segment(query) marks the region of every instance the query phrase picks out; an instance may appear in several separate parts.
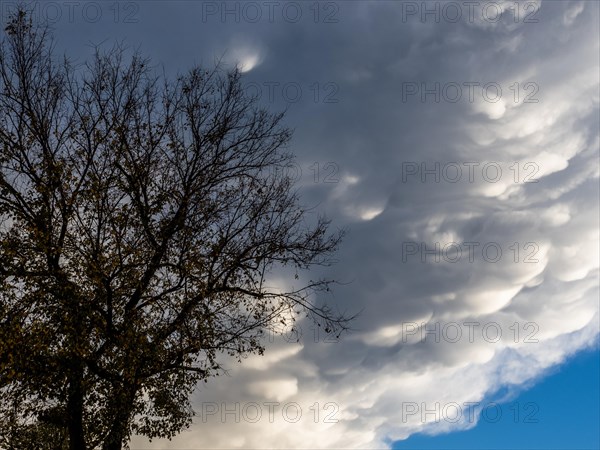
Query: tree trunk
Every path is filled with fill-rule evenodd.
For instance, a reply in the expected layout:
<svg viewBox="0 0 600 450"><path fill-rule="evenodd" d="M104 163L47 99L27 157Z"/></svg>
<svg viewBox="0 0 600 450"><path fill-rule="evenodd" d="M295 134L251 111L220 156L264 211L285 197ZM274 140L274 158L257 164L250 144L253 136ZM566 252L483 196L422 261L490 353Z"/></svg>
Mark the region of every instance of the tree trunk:
<svg viewBox="0 0 600 450"><path fill-rule="evenodd" d="M102 449L105 450L121 450L123 443L127 436L127 430L130 416L137 391L135 387L129 386L119 393L115 395L113 406L115 413L113 422L107 439L104 441Z"/></svg>
<svg viewBox="0 0 600 450"><path fill-rule="evenodd" d="M83 367L81 362L75 362L70 378L67 407L68 419L69 445L70 450L86 450L86 447L83 424L83 390L82 386L83 372Z"/></svg>
<svg viewBox="0 0 600 450"><path fill-rule="evenodd" d="M111 430L111 433L109 437L111 440L110 442L106 441L103 445L103 450L121 450L122 448L122 439L115 435L114 436Z"/></svg>

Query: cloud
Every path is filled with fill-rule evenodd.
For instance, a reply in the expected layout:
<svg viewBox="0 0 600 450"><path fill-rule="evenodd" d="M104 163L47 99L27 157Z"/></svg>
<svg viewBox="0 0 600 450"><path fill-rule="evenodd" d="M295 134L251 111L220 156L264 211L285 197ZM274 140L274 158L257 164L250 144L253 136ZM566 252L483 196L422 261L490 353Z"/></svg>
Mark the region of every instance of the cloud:
<svg viewBox="0 0 600 450"><path fill-rule="evenodd" d="M578 350L596 344L598 333L598 110L598 52L597 39L598 3L544 2L528 10L518 6L521 19L531 13L537 24L512 21L511 2L500 2L504 17L496 23L485 20L431 23L402 19L402 7L392 3L340 3L339 24L273 22L251 25L258 46L241 51L244 60L269 48L269 58L247 76L256 82L296 82L304 89L302 100L289 106L288 121L297 128L293 147L308 174L308 164L335 162L339 168L339 182L330 184L302 179L303 203L315 204L339 225L351 228L338 256L341 261L326 274L351 283L337 287L331 301L348 311L363 311L352 333L330 344L304 321L301 344L278 338L270 342L265 356L226 362L230 374L199 388L194 400L198 416L192 428L170 442L148 442L136 436L131 448L377 448L419 432L438 433L474 427L465 411L457 422L409 413L412 406L490 401L502 387L517 390L532 383ZM402 101L402 82L495 83L502 87L502 99L493 103L479 97L470 103L465 88L460 102ZM336 83L338 103L314 101L315 84ZM208 47L231 34L247 36L250 24L217 27ZM281 106L281 95L270 106ZM407 176L407 168L419 171Z"/></svg>

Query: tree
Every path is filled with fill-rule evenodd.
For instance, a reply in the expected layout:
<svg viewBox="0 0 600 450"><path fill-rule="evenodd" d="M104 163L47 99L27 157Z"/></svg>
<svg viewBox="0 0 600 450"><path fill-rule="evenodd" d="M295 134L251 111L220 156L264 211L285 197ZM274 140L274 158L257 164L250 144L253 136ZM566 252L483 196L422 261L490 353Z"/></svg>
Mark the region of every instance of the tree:
<svg viewBox="0 0 600 450"><path fill-rule="evenodd" d="M315 300L314 292L329 288L330 280L305 281L298 289L270 288L267 279L275 268L288 266L298 271L329 263L343 233L327 233L329 222L321 217L310 226L291 180L279 168L289 165L294 157L285 150L292 133L282 125L283 113L270 114L243 91L239 70L194 68L172 81L155 74L147 59L118 45L107 51L96 50L91 62L76 67L65 58L57 61L49 29L33 23L22 8L10 19L0 53L0 445L15 448L121 449L133 432L153 438L170 438L190 424L193 414L188 396L197 384L223 372L219 357L224 354L239 358L264 351L261 334L304 313L330 333L346 330L349 319Z"/></svg>

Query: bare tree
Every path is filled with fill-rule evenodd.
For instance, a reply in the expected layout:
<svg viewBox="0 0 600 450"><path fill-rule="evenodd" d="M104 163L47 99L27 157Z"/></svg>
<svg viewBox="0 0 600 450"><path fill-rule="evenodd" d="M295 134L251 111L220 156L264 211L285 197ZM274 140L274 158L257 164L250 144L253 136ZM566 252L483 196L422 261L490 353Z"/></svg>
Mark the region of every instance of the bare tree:
<svg viewBox="0 0 600 450"><path fill-rule="evenodd" d="M156 75L148 60L119 46L104 52L97 50L91 62L77 68L65 59L56 59L49 29L34 24L22 9L8 23L0 54L0 444L13 448L121 449L133 432L153 438L170 438L190 424L193 413L188 396L198 383L222 372L219 356L225 354L237 357L264 351L260 335L278 324L305 314L329 332L338 333L346 328L348 320L315 300L315 292L329 287L330 280L305 281L297 288L270 287L267 278L274 268L288 265L301 271L320 264L329 264L342 233L327 234L328 222L321 218L310 226L291 181L280 168L290 164L292 156L284 151L292 133L282 125L283 114L270 114L243 92L239 71L219 68L207 71L197 67L172 81ZM301 283L297 275L289 284Z"/></svg>

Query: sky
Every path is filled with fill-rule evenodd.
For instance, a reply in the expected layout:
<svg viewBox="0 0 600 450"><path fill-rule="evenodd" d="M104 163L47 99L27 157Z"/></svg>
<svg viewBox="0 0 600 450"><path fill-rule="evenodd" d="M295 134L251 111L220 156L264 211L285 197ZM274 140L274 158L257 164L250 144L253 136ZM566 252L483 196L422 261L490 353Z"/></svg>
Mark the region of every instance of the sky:
<svg viewBox="0 0 600 450"><path fill-rule="evenodd" d="M394 450L490 450L494 449L513 450L584 449L596 449L600 447L600 412L598 406L600 398L600 363L597 348L578 353L566 363L555 368L552 374L543 378L533 386L507 401L498 403L498 408L489 406L489 414L483 416L476 426L467 431L433 436L416 434L403 441L399 441L393 446ZM496 416L496 411L502 412Z"/></svg>
<svg viewBox="0 0 600 450"><path fill-rule="evenodd" d="M172 77L198 63L210 68L217 60L229 67L240 66L247 87L269 110L287 110L286 123L296 131L289 149L298 156L290 171L297 180L302 203L332 219L332 226L349 229L333 266L315 273L341 281L330 294L315 300L350 313L361 312L350 333L331 343L304 322L301 343L273 335L264 356L252 356L240 363L224 359L228 374L198 388L192 401L197 415L191 428L169 442L132 437L132 449L265 448L598 448L599 218L599 154L600 4L595 1L457 1L443 2L329 1L220 2L222 1L43 2L36 11L54 27L58 47L80 62L92 55L94 45L111 46L117 39L139 48ZM15 3L2 0L2 19ZM294 282L275 272L274 281L285 284ZM316 274L299 274L306 281Z"/></svg>

